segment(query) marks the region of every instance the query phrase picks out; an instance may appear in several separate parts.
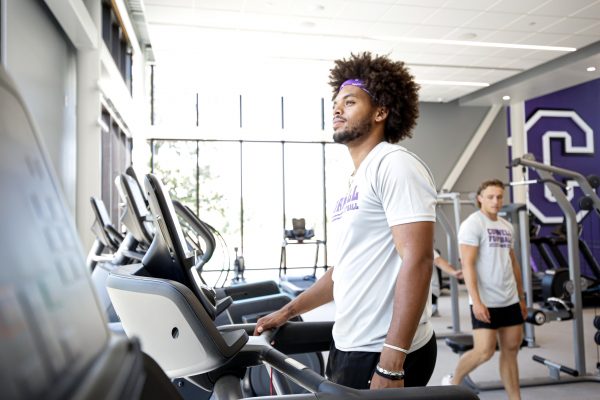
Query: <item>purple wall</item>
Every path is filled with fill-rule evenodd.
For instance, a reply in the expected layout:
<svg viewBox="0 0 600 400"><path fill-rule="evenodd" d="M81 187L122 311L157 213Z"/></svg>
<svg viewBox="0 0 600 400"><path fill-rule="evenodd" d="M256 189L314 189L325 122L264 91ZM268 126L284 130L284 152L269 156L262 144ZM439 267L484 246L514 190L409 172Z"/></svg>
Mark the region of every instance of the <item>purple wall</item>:
<svg viewBox="0 0 600 400"><path fill-rule="evenodd" d="M598 79L547 95L526 101L525 108L527 152L535 154L536 160L579 172L586 176L591 174L600 175L600 107L600 79ZM543 185L529 185L529 197L532 211L543 223L542 235L548 235L564 220L559 207L545 196ZM600 260L600 217L593 213L583 218L583 239L591 249L597 260ZM582 195L580 188L574 188L572 203L576 211L579 211L578 200ZM582 256L581 260L582 274L591 275L592 271ZM533 246L532 253L537 266L545 269L544 264ZM529 169L529 178L534 179L538 177L535 171ZM563 251L566 255L566 246Z"/></svg>

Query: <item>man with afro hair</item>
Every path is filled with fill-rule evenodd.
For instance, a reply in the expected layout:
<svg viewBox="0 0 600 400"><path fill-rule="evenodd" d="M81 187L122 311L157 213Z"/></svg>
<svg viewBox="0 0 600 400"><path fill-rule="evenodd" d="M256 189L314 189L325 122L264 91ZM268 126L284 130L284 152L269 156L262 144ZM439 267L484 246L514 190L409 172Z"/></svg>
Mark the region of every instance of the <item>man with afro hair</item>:
<svg viewBox="0 0 600 400"><path fill-rule="evenodd" d="M333 140L348 147L354 166L346 193L341 193L332 214L332 247L337 258L333 265L315 284L280 310L257 321L256 333L282 325L289 319L333 300L336 307L332 344L327 365L327 377L334 382L359 389L426 385L434 369L437 353L436 340L430 320L431 310L430 279L431 281L436 196L434 180L427 166L417 156L395 143L411 136L418 114L418 86L402 62L398 62L366 52L335 61L335 66L330 72L330 84L333 89Z"/></svg>

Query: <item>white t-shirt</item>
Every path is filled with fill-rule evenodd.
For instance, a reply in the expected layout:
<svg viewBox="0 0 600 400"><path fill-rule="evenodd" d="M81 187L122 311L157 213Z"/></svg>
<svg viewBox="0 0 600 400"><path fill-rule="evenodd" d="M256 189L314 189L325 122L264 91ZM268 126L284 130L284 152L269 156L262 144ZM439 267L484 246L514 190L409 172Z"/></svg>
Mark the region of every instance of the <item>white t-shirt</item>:
<svg viewBox="0 0 600 400"><path fill-rule="evenodd" d="M413 154L400 146L382 141L367 155L356 172L347 192L337 201L332 218L332 230L337 241L333 243L332 254L337 255L333 275L336 310L333 336L337 349L344 351L365 351L380 352L391 323L395 285L402 261L394 245L390 227L419 221L435 221L436 188L431 173L425 164ZM410 350L415 350L426 344L434 333L429 319L431 315L430 296L414 337Z"/></svg>
<svg viewBox="0 0 600 400"><path fill-rule="evenodd" d="M505 307L518 302L518 293L510 255L510 251L513 246L513 227L508 221L500 217L496 221L492 221L479 210L469 216L460 226L458 238L459 243L479 247L476 262L477 283L479 295L484 305L488 307ZM468 301L472 304L471 295Z"/></svg>

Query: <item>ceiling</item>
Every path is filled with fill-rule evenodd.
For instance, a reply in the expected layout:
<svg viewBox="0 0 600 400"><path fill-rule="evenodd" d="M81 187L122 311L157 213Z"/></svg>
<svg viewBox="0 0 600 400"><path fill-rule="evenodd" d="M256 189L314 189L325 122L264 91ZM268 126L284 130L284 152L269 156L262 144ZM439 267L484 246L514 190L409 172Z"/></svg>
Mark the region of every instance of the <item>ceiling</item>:
<svg viewBox="0 0 600 400"><path fill-rule="evenodd" d="M143 0L150 39L162 84L174 90L202 89L237 90L250 87L273 88L282 91L303 89L331 93L326 83L333 60L362 51L384 54L406 63L421 86L420 101L447 102L457 100L462 104L477 105L499 103L503 95L510 95L513 101L531 98L575 84L600 77L600 0ZM589 66L595 66L597 71L587 72Z"/></svg>

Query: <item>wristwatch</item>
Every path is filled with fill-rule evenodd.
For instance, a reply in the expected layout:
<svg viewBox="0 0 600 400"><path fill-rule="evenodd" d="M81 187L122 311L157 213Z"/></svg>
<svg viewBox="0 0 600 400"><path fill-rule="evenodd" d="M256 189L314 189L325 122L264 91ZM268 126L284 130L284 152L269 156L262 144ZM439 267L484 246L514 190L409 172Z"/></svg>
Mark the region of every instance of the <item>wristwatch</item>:
<svg viewBox="0 0 600 400"><path fill-rule="evenodd" d="M390 371L382 368L378 365L377 364L375 371L376 374L387 379L392 380L403 380L404 378L404 370L396 371Z"/></svg>

